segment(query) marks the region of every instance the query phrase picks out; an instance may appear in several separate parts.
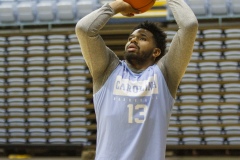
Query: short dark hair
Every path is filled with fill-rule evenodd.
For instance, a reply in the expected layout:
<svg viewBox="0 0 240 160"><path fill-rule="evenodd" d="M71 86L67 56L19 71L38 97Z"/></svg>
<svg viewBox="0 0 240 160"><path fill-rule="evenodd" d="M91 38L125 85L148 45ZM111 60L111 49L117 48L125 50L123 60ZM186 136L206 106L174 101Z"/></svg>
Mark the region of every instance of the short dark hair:
<svg viewBox="0 0 240 160"><path fill-rule="evenodd" d="M160 24L158 23L146 21L145 21L141 23L134 28L133 27L133 31L134 31L141 28L144 29L148 30L149 31L153 34L157 47L161 50L161 52L160 56L158 56L155 60L155 62L159 61L165 54L166 46L166 35L165 33L160 26Z"/></svg>

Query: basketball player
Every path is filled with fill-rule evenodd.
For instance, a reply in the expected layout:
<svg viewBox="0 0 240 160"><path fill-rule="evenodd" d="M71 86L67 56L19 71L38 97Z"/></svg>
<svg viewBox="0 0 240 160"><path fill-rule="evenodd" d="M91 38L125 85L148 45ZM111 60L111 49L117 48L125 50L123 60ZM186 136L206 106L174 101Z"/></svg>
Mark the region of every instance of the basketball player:
<svg viewBox="0 0 240 160"><path fill-rule="evenodd" d="M145 22L136 27L127 40L124 54L125 60L119 60L115 53L109 48L105 44L99 33L99 32L113 15L120 13L125 16L133 16L139 12L134 9L127 3L122 0L117 0L104 5L83 18L76 24L76 32L82 51L84 57L91 73L93 80L93 97L97 123L97 147L95 160L165 160L166 141L169 121L174 100L178 86L190 60L191 55L198 27L198 23L195 16L184 0L167 0L168 5L172 11L179 28L171 43L168 53L164 54L166 46L165 40L166 36L154 23Z"/></svg>

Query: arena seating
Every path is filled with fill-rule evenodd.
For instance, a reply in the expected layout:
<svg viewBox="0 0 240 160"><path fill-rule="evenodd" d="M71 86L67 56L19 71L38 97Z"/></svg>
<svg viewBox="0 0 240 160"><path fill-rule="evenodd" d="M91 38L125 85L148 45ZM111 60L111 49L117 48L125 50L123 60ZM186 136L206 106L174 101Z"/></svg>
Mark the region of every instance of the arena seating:
<svg viewBox="0 0 240 160"><path fill-rule="evenodd" d="M23 23L34 24L53 23L63 21L70 21L74 24L66 27L56 26L56 28L49 28L45 26L37 31L38 27L33 25L31 29L11 29L1 28L0 34L0 148L8 149L17 148L46 147L52 149L56 146L65 149L71 146L79 151L81 145L86 149L94 149L96 142L96 122L92 97L92 79L81 52L74 30L76 20L94 9L93 2L89 0L69 1L54 1L40 0L33 3L22 3L15 1L0 1L0 22L6 26L18 25ZM198 149L238 149L240 144L240 107L240 43L239 39L240 33L239 24L225 25L214 24L210 22L211 25L200 25L194 46L192 57L185 74L179 86L175 104L172 110L167 139L167 150ZM123 51L126 40L134 24L108 24L100 33L109 47L115 51L119 58L123 59ZM195 11L202 19L204 14L209 19L210 5L205 5L211 1L187 0L191 7L197 7ZM173 22L168 26L163 26L167 36L168 48L177 28ZM238 1L231 0L225 1L228 5L227 15L236 16L237 10L231 10L232 4L238 6ZM81 9L72 9L66 14L65 7L77 7ZM29 5L36 7L34 11Z"/></svg>
<svg viewBox="0 0 240 160"><path fill-rule="evenodd" d="M239 4L240 2L237 0L185 0L193 10L198 19L212 19L216 18L220 20L220 21L224 18L235 17L239 17L240 15L239 9L240 5ZM170 10L168 10L167 16L168 20L173 20L173 16Z"/></svg>

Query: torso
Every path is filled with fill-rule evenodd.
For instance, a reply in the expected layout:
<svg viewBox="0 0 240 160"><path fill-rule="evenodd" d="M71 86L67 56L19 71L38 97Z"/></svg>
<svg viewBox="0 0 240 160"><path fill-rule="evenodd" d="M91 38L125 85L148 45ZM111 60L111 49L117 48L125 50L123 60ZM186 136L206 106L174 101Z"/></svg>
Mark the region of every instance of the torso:
<svg viewBox="0 0 240 160"><path fill-rule="evenodd" d="M162 73L157 65L150 66L143 72L138 74L134 73L129 69L124 61L121 61L116 69L112 73L108 79L98 92L94 94L94 103L97 120L97 147L96 160L150 160L148 159L157 160L163 160L165 156L166 139L168 126L171 110L174 100L169 91Z"/></svg>

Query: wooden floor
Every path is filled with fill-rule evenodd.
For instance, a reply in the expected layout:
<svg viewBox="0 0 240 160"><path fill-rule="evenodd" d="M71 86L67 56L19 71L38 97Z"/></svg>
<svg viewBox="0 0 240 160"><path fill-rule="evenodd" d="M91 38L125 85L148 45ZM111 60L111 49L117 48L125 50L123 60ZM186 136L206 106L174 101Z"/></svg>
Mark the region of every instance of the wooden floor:
<svg viewBox="0 0 240 160"><path fill-rule="evenodd" d="M165 159L167 160L240 160L240 157L169 157L167 158ZM0 160L11 160L9 159L14 160L22 159L29 160L81 160L81 158L79 157L29 157L23 158L22 156L22 158L0 157Z"/></svg>

